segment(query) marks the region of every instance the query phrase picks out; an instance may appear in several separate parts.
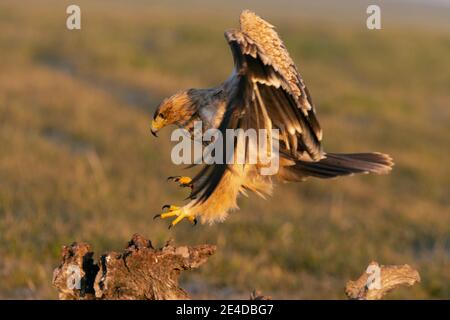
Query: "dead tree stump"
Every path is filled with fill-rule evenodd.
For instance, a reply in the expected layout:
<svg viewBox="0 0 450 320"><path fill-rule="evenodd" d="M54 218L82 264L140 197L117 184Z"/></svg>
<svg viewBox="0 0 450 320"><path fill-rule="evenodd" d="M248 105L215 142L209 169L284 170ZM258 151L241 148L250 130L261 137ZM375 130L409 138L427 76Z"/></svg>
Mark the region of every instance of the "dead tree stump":
<svg viewBox="0 0 450 320"><path fill-rule="evenodd" d="M60 299L137 299L156 300L179 299L189 299L188 295L178 284L178 278L182 270L195 269L205 262L215 252L216 247L212 245L186 246L175 247L170 240L162 249L154 249L150 241L139 235L135 234L124 251L119 253L115 252L109 252L101 256L96 264L93 259L93 253L89 245L85 243L74 243L69 246L64 246L62 253L62 262L53 272L53 284L58 290Z"/></svg>
<svg viewBox="0 0 450 320"><path fill-rule="evenodd" d="M356 281L348 281L346 287L345 292L349 299L366 300L378 300L388 293L398 287L405 286L411 286L420 281L420 277L419 272L406 264L404 265L392 265L388 266L380 265L376 262L371 262L364 273Z"/></svg>
<svg viewBox="0 0 450 320"><path fill-rule="evenodd" d="M215 253L216 247L212 245L186 246L175 246L171 240L162 248L154 249L150 241L136 233L122 252L109 252L100 256L98 263L94 262L93 253L89 244L76 242L69 246L64 246L62 251L61 264L53 271L53 284L58 290L60 299L65 300L73 299L98 300L116 299L123 300L139 299L150 300L190 299L188 295L178 284L178 279L181 271L194 269L205 263L210 256ZM373 261L356 281L347 281L345 292L349 299L370 300L380 299L387 293L400 286L411 286L420 281L419 273L408 265L394 266L384 266ZM270 300L271 296L264 296L259 291L255 291L250 295L250 300Z"/></svg>

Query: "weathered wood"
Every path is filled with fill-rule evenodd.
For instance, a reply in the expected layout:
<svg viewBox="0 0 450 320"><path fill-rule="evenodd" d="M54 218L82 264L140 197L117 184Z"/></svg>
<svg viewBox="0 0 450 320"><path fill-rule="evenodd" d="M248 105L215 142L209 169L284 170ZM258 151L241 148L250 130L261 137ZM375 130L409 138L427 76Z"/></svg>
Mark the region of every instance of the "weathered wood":
<svg viewBox="0 0 450 320"><path fill-rule="evenodd" d="M84 299L93 299L95 293L93 287L94 280L99 268L93 261L93 253L89 245L85 243L73 243L72 245L63 247L62 254L62 261L60 266L53 271L53 285L59 290L59 299L63 300Z"/></svg>
<svg viewBox="0 0 450 320"><path fill-rule="evenodd" d="M176 299L189 299L188 295L178 284L178 278L182 270L195 269L205 262L216 250L214 245L184 246L175 247L170 240L162 249L154 249L150 241L135 233L124 252L109 252L101 256L97 264L93 262L93 253L89 245L85 243L74 243L69 246L64 246L62 253L62 263L54 270L53 285L59 290L59 299L146 299L153 300Z"/></svg>
<svg viewBox="0 0 450 320"><path fill-rule="evenodd" d="M58 290L60 299L140 299L155 300L178 299L189 299L188 295L178 284L178 278L182 270L194 269L205 263L210 256L215 253L216 247L212 245L186 246L175 246L171 240L161 249L154 249L150 241L136 233L122 252L109 252L102 255L97 263L94 262L93 253L88 243L76 243L63 247L61 264L54 270L53 279L53 284ZM381 266L376 262L372 262L357 281L348 281L345 292L349 299L371 300L380 299L387 293L400 286L411 286L420 281L419 273L408 265L396 266ZM264 296L258 291L253 291L250 296L250 300L270 300L271 296Z"/></svg>
<svg viewBox="0 0 450 320"><path fill-rule="evenodd" d="M355 281L348 281L345 290L346 294L350 299L367 300L376 300L380 299L389 292L398 287L405 286L411 286L420 281L420 277L419 272L406 264L404 265L392 265L388 266L380 265L376 262L371 262L365 272Z"/></svg>

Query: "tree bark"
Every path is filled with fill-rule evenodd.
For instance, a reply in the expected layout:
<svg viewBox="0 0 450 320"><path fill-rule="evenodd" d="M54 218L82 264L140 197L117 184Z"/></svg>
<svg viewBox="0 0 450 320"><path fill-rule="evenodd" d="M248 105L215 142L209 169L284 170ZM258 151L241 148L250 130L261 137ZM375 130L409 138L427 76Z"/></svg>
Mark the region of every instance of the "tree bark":
<svg viewBox="0 0 450 320"><path fill-rule="evenodd" d="M181 271L194 269L205 263L210 256L215 253L216 247L212 245L186 246L175 246L172 241L168 241L162 249L154 249L150 241L136 233L122 252L108 252L100 257L98 262L94 262L93 255L90 245L82 242L63 247L61 264L53 271L53 284L59 292L59 299L66 300L70 299L103 300L113 299L126 300L137 299L152 300L189 299L189 295L179 286L178 279ZM396 266L381 266L376 262L372 262L361 276L356 281L348 281L345 292L349 299L370 300L380 299L389 292L400 286L411 286L420 281L419 273L408 265ZM265 296L255 289L250 296L250 300L271 300L271 296Z"/></svg>
<svg viewBox="0 0 450 320"><path fill-rule="evenodd" d="M396 288L403 286L411 286L421 281L418 271L406 264L404 265L392 265L388 266L380 265L376 262L371 262L364 273L355 281L348 281L346 287L345 292L349 299L368 300L378 300Z"/></svg>
<svg viewBox="0 0 450 320"><path fill-rule="evenodd" d="M62 263L54 270L53 279L53 284L58 290L60 299L118 299L122 300L129 299L163 300L172 299L189 299L188 294L178 285L178 278L182 270L195 269L204 263L215 252L216 247L212 245L186 246L174 246L171 240L162 249L154 249L150 241L140 235L135 234L124 251L119 253L115 252L109 252L101 256L96 264L93 259L93 253L89 245L85 243L74 243L69 246L64 246L62 252Z"/></svg>

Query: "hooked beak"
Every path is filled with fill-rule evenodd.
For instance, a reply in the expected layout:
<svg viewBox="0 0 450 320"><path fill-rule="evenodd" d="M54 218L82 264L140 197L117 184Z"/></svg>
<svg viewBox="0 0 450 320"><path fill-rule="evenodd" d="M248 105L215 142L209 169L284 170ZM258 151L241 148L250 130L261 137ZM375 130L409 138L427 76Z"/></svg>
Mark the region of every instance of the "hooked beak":
<svg viewBox="0 0 450 320"><path fill-rule="evenodd" d="M158 137L157 133L159 129L157 123L157 121L153 120L152 119L151 128L151 132L153 136Z"/></svg>
<svg viewBox="0 0 450 320"><path fill-rule="evenodd" d="M166 125L166 121L164 119L160 119L158 118L154 120L152 120L151 127L151 132L153 136L158 137L157 132Z"/></svg>

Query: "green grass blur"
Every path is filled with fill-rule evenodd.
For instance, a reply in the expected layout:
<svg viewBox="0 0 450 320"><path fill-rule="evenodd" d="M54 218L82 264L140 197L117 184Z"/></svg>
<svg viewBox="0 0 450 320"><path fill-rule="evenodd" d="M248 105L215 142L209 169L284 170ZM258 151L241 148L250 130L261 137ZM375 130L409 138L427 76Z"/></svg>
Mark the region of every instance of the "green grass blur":
<svg viewBox="0 0 450 320"><path fill-rule="evenodd" d="M183 88L215 86L228 76L232 67L231 53L223 37L224 29L238 26L238 14L244 5L221 10L220 3L195 9L186 5L138 2L129 5L112 2L77 1L82 9L82 30L69 32L65 27L67 1L37 1L32 3L1 1L0 9L0 298L57 298L56 292L51 286L52 269L58 265L61 246L76 241L87 241L98 255L107 250L120 250L136 231L160 246L171 237L184 244L216 243L219 251L199 270L183 274L184 287L198 298L246 298L254 287L276 298L343 298L346 280L357 278L371 260L386 264L409 264L418 269L422 277L421 285L395 292L390 298L450 298L450 148L450 31L391 25L380 31L370 31L365 28L364 16L359 24L296 19L292 12L284 17L279 8L273 13L265 6L261 14L276 26L312 93L324 133L325 150L338 152L379 151L391 154L397 164L390 176L360 176L329 181L309 180L304 183L278 186L273 197L265 202L253 195L240 200L241 210L234 213L222 224L192 227L184 222L169 232L166 222L151 220L164 203L180 204L187 192L164 180L167 176L187 173L170 163L169 129L156 139L150 135L149 126L152 112L162 98ZM249 6L259 14L258 5Z"/></svg>

